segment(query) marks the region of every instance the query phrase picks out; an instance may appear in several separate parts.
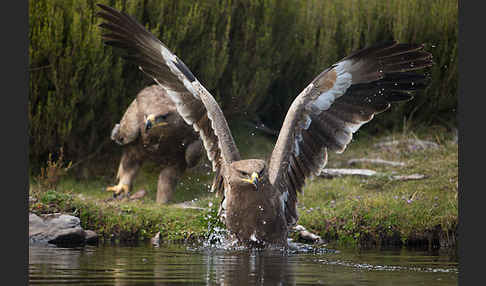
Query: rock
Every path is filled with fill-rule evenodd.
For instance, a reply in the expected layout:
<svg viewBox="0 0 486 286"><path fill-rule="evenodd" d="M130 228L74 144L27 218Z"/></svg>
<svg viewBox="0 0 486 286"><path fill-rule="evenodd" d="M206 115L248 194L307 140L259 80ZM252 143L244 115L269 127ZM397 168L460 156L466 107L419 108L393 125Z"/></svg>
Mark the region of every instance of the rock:
<svg viewBox="0 0 486 286"><path fill-rule="evenodd" d="M299 240L312 243L321 244L325 243L323 239L319 236L311 232L306 229L301 225L296 225L292 230L298 232L299 238Z"/></svg>
<svg viewBox="0 0 486 286"><path fill-rule="evenodd" d="M323 168L318 175L320 177L327 178L331 178L343 176L362 176L369 177L379 175L384 175L383 173L379 173L373 170L363 169L331 169ZM422 174L413 174L409 175L395 175L388 177L392 180L404 181L409 180L419 180L427 178ZM394 173L396 172L391 172Z"/></svg>
<svg viewBox="0 0 486 286"><path fill-rule="evenodd" d="M81 245L85 243L85 234L84 230L80 227L74 227L76 228L64 229L56 230L56 232L52 233L51 231L51 235L53 235L53 238L47 241L48 243L58 245Z"/></svg>
<svg viewBox="0 0 486 286"><path fill-rule="evenodd" d="M350 159L348 162L349 165L354 165L357 163L363 163L380 164L394 166L405 166L406 164L402 162L389 161L377 158L376 159L364 158L361 158L357 159Z"/></svg>
<svg viewBox="0 0 486 286"><path fill-rule="evenodd" d="M85 240L87 244L97 244L98 242L98 237L97 233L91 230L85 230Z"/></svg>
<svg viewBox="0 0 486 286"><path fill-rule="evenodd" d="M41 218L34 214L30 214L29 217L29 237L32 237L39 234L40 233L42 233L48 226Z"/></svg>
<svg viewBox="0 0 486 286"><path fill-rule="evenodd" d="M321 237L306 230L302 231L300 231L299 234L300 239L310 242L317 243L321 243L322 240Z"/></svg>
<svg viewBox="0 0 486 286"><path fill-rule="evenodd" d="M433 149L439 148L439 144L429 141L422 140L418 139L408 139L406 140L395 140L378 143L374 144L374 147L379 148L386 150L388 150L391 148L395 148L400 145L404 144L409 151L423 150L426 149L431 148L435 148Z"/></svg>
<svg viewBox="0 0 486 286"><path fill-rule="evenodd" d="M426 177L425 175L421 174L412 174L410 175L398 175L391 177L395 180L403 181L408 180L416 180L425 179Z"/></svg>
<svg viewBox="0 0 486 286"><path fill-rule="evenodd" d="M87 242L87 236L91 242L97 237L96 233L92 231L86 231L81 228L79 218L69 215L59 213L51 214L40 217L31 213L29 216L29 242L32 243L51 244L60 245L81 245Z"/></svg>
<svg viewBox="0 0 486 286"><path fill-rule="evenodd" d="M327 178L332 178L342 176L347 176L351 175L358 176L365 176L367 177L376 175L377 173L376 171L367 169L334 169L322 168L317 176Z"/></svg>
<svg viewBox="0 0 486 286"><path fill-rule="evenodd" d="M130 199L128 200L135 200L142 199L147 193L147 191L142 189L143 190L140 190L136 192L128 198Z"/></svg>
<svg viewBox="0 0 486 286"><path fill-rule="evenodd" d="M297 225L295 226L294 226L293 230L296 231L302 231L306 230L305 227L304 227L301 225Z"/></svg>
<svg viewBox="0 0 486 286"><path fill-rule="evenodd" d="M176 207L186 209L206 210L208 210L208 208L199 207L195 205L195 204L197 200L193 200L191 201L186 201L179 203L173 205Z"/></svg>

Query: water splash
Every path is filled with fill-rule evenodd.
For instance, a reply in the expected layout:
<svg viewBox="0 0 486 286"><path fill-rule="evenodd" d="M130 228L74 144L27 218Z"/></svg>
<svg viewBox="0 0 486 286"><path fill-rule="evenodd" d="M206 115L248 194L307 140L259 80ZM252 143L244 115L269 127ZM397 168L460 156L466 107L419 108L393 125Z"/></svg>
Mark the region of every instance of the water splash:
<svg viewBox="0 0 486 286"><path fill-rule="evenodd" d="M202 244L203 249L204 248L218 248L225 249L228 245L229 242L227 238L228 238L229 233L228 233L227 229L218 227L212 227L209 231L207 235Z"/></svg>

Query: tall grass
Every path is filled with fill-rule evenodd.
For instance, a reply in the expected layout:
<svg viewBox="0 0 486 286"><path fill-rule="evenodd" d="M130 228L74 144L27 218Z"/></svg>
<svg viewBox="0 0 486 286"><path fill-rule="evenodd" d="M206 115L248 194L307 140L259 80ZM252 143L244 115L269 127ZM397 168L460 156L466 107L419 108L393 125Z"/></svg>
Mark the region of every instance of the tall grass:
<svg viewBox="0 0 486 286"><path fill-rule="evenodd" d="M130 64L120 59L121 51L103 45L100 37L99 20L95 16L97 2L104 3L133 15L159 38L187 64L198 78L213 94L230 120L259 116L269 126L278 129L294 97L322 70L353 50L384 40L395 39L400 41L425 43L426 49L433 54L436 65L428 72L431 79L430 87L411 102L399 105L373 123L376 129L391 128L401 125L404 117L425 125L437 120L454 121L457 102L457 1L447 0L420 1L336 0L321 1L231 0L180 1L172 0L130 0L77 1L29 0L29 84L30 158L31 166L38 166L49 154L63 146L67 159L75 161L93 152L107 140L109 132L140 89L152 82Z"/></svg>

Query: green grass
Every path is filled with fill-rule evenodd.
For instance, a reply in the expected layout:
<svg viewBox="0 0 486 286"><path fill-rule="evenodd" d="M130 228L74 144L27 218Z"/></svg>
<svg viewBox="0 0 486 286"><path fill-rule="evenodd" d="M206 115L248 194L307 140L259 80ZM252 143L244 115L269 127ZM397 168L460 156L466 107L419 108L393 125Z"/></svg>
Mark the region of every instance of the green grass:
<svg viewBox="0 0 486 286"><path fill-rule="evenodd" d="M330 154L328 167L347 167L346 162L352 158L378 158L406 163L405 167L397 167L363 164L353 167L374 169L384 175L368 178L350 177L309 180L303 195L299 196L300 223L330 240L338 240L338 242L365 245L376 245L401 242L410 245L424 240L428 241L437 236L455 234L458 220L457 184L458 180L458 145L447 140L446 135L429 129L429 134L423 133L419 138L441 143L439 149L429 149L410 152L404 145L385 152L372 146L384 138L364 138L355 144L351 144L343 154ZM426 179L413 181L398 181L391 178L392 174L405 175L415 173L426 175ZM405 134L391 134L387 136L397 140L416 137L415 133Z"/></svg>
<svg viewBox="0 0 486 286"><path fill-rule="evenodd" d="M202 182L209 181L210 177L206 174L194 173L194 170L187 172L177 188L172 204L166 205L160 205L155 202L156 187L158 174L153 172L151 164L146 164L135 181L132 192L141 189L147 190L148 194L142 201L110 200L112 194L105 191L106 186L114 183L105 179L93 179L80 181L70 177L63 178L56 190L49 190L37 193L37 187L35 183L31 184L31 193L37 198L37 202L30 204L29 210L36 213L67 212L80 217L83 228L94 230L105 239L118 239L124 241L151 238L160 230L163 239L167 241L186 241L202 238L206 235L208 228L208 222L215 223L214 219L208 219L208 215L217 213L217 198L207 191L207 187ZM206 208L204 210L182 208L177 204L186 201L194 201L194 206Z"/></svg>
<svg viewBox="0 0 486 286"><path fill-rule="evenodd" d="M380 246L388 243L410 245L419 242L438 243L453 235L455 239L458 219L458 145L451 142L451 135L441 128L434 127L414 132L393 132L376 137L364 132L359 133L343 154L330 153L327 168L349 168L346 162L352 158L378 158L407 163L402 167L362 164L352 167L373 169L383 174L375 177L343 177L331 179L316 177L307 180L303 193L299 195L299 223L329 241L356 246L361 245ZM149 238L159 231L165 241L187 241L205 237L212 226L216 224L216 216L219 200L213 193L208 192L212 176L207 167L206 157L199 166L187 172L177 188L172 203L162 206L155 203L158 168L152 164L146 164L135 181L134 190L144 189L149 192L144 201L127 202L123 201L105 202L112 195L104 191L105 187L114 183L102 176L82 181L69 177L62 178L56 190L36 192L36 184L31 182L31 193L39 199L30 205L29 210L38 213L58 211L68 212L80 217L83 227L94 230L106 239L132 240ZM269 155L273 145L273 140L240 126L235 128L235 139L239 145L243 158L256 158ZM400 139L418 138L439 143L439 148L410 151L403 144L385 151L372 146L385 138ZM391 175L406 175L415 173L426 175L425 179L413 181L393 181ZM204 209L180 208L183 201L197 207Z"/></svg>

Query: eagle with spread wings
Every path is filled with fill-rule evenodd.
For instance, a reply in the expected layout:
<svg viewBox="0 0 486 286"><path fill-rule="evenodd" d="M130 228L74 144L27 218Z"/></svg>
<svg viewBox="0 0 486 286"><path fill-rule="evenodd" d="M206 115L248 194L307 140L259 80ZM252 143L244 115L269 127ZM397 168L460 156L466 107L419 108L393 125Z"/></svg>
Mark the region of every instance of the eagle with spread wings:
<svg viewBox="0 0 486 286"><path fill-rule="evenodd" d="M276 143L269 160L241 158L223 113L216 101L182 61L159 40L132 17L107 6L98 4L101 9L98 15L105 21L99 26L106 31L102 36L106 44L124 49L128 52L124 57L135 64L158 84L166 90L183 119L198 132L215 174L211 188L222 194L220 216L233 236L243 245L287 245L288 230L298 221L297 204L297 195L302 189L307 178L317 173L326 164L328 151L343 152L357 130L365 123L369 122L375 115L388 109L391 103L410 100L413 91L424 88L427 84L425 76L414 71L433 65L431 54L424 51L422 45L392 42L382 43L354 52L323 71L308 84L292 103L286 115Z"/></svg>

